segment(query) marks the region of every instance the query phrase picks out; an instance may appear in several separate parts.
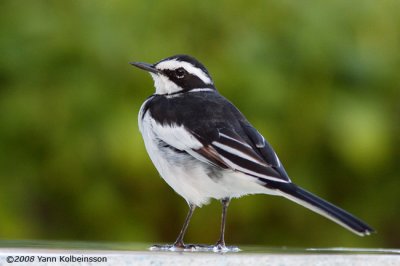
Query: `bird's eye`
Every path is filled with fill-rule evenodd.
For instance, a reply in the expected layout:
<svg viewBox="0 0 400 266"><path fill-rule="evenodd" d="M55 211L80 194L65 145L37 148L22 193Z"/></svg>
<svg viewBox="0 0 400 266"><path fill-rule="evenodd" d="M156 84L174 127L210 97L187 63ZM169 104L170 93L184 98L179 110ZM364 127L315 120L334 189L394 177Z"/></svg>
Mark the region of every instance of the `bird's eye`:
<svg viewBox="0 0 400 266"><path fill-rule="evenodd" d="M183 78L185 76L186 72L187 71L183 68L179 68L177 69L176 69L175 73L177 78Z"/></svg>

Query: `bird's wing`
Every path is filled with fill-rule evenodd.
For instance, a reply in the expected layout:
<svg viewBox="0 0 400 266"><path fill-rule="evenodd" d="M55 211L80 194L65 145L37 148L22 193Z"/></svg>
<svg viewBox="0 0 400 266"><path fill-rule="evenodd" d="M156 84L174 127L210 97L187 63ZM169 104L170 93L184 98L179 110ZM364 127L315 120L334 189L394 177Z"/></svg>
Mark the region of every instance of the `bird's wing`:
<svg viewBox="0 0 400 266"><path fill-rule="evenodd" d="M258 151L262 156L267 163L285 179L290 182L290 179L285 170L276 153L266 139L252 126L246 121L241 121L242 128Z"/></svg>
<svg viewBox="0 0 400 266"><path fill-rule="evenodd" d="M215 128L215 133L207 136L207 141L204 141L204 137L199 135L182 125L161 125L154 122L152 126L158 138L166 143L170 146L181 151L185 151L197 159L209 164L226 169L231 169L266 181L285 182L290 182L286 175L283 175L272 166L260 153L255 150L254 145L248 143L233 130L226 128Z"/></svg>
<svg viewBox="0 0 400 266"><path fill-rule="evenodd" d="M232 169L258 178L265 181L290 182L286 175L282 175L277 169L258 152L252 143L248 143L246 140L233 130L226 128L220 128L218 131L218 137L207 146L208 149L213 149L228 167Z"/></svg>

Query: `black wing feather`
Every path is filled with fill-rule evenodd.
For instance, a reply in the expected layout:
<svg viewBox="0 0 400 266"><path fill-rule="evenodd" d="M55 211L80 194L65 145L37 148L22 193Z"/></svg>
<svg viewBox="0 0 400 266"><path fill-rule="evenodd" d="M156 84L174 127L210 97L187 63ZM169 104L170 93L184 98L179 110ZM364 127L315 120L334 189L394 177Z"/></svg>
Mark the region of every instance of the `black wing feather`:
<svg viewBox="0 0 400 266"><path fill-rule="evenodd" d="M254 127L247 123L243 123L242 127L258 151L269 165L274 169L281 175L283 179L290 181L290 179L283 166L279 160L275 152L272 147L268 142Z"/></svg>

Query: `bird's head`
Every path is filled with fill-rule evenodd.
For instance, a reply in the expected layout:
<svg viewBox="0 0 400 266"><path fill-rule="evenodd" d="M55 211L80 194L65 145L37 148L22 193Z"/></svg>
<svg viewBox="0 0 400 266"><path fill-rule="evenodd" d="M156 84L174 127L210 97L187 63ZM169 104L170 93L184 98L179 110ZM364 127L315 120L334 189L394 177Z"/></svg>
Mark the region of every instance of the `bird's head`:
<svg viewBox="0 0 400 266"><path fill-rule="evenodd" d="M191 56L185 55L175 55L162 60L154 64L151 64L139 62L131 62L132 65L149 72L154 80L154 85L156 90L156 94L162 95L190 91L194 89L211 89L215 90L212 79L204 65Z"/></svg>

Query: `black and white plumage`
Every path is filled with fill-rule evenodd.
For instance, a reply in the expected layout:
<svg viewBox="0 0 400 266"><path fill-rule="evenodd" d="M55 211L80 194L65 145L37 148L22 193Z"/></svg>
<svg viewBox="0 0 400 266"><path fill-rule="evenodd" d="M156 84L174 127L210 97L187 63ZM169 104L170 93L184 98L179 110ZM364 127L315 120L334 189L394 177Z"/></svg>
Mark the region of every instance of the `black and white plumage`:
<svg viewBox="0 0 400 266"><path fill-rule="evenodd" d="M172 247L184 249L183 238L194 208L208 203L210 199L220 199L224 205L220 239L216 244L217 249L225 249L224 230L226 209L231 198L257 193L277 195L285 197L328 218L361 236L370 234L374 229L345 211L306 191L292 183L278 157L268 142L246 119L234 105L218 93L206 68L194 58L186 55L177 55L165 59L153 65L144 63L130 63L149 72L153 78L156 92L143 103L139 113L139 127L144 139L145 145L150 157L163 179L180 195L189 203L190 211L178 239Z"/></svg>

